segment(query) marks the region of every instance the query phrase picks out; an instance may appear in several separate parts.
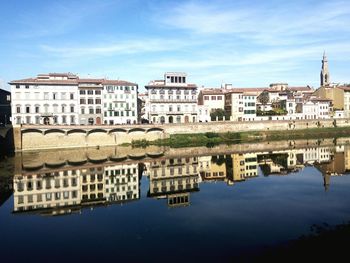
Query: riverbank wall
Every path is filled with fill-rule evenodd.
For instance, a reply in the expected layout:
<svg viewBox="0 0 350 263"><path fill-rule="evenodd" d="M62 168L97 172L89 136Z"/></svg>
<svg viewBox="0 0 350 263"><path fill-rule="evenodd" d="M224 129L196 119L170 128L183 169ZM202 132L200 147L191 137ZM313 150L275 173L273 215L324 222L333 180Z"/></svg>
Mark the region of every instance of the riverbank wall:
<svg viewBox="0 0 350 263"><path fill-rule="evenodd" d="M283 121L238 122L227 121L204 123L173 124L155 125L119 125L111 126L107 125L81 126L65 126L53 125L49 126L39 125L25 125L13 127L13 133L15 148L15 152L27 151L87 147L99 147L121 145L137 140L143 140L152 141L169 138L173 134L195 134L211 132L215 133L261 131L278 131L285 132L289 130L298 130L318 128L350 127L350 119L329 119L327 120L305 120Z"/></svg>

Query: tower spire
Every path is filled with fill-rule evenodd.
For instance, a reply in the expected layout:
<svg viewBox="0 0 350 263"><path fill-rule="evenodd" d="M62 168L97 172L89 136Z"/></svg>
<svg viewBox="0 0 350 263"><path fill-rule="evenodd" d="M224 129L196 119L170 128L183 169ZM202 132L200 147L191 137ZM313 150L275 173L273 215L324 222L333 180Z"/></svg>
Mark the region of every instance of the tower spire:
<svg viewBox="0 0 350 263"><path fill-rule="evenodd" d="M329 86L330 82L330 76L328 66L328 62L325 50L323 54L322 65L320 77L321 81L320 82L321 87L324 86Z"/></svg>

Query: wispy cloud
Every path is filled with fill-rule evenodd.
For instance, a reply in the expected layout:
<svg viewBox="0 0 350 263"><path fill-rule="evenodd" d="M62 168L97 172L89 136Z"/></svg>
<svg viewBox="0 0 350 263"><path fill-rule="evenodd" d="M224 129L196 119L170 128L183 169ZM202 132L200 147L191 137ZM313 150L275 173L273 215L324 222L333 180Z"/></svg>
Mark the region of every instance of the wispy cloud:
<svg viewBox="0 0 350 263"><path fill-rule="evenodd" d="M173 7L166 14L156 15L156 19L164 25L172 28L185 30L200 35L233 35L237 39L241 38L253 40L260 43L271 45L298 44L299 41L304 44L309 42L312 43L317 40L321 41L328 40L331 34L334 38L338 32L350 32L350 28L348 26L350 22L350 6L347 1L335 1L327 2L311 1L310 5L306 7L300 4L301 1L294 1L288 4L283 1L283 4L274 2L269 5L255 2L255 8L244 6L236 6L231 3L219 2L220 4L213 3L206 5L200 2L193 1L178 4Z"/></svg>
<svg viewBox="0 0 350 263"><path fill-rule="evenodd" d="M167 51L176 50L180 50L185 47L195 45L195 42L186 42L174 39L160 38L145 38L143 39L138 39L117 41L110 43L104 43L88 45L57 46L47 45L40 45L40 48L45 52L50 55L58 57L67 58L104 56L123 55L128 54L147 53Z"/></svg>

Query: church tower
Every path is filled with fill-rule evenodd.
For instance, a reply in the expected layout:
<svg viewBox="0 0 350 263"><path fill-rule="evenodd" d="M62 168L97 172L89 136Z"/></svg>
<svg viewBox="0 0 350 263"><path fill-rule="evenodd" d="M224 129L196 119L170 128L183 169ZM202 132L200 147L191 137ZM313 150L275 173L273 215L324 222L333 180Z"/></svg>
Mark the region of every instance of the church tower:
<svg viewBox="0 0 350 263"><path fill-rule="evenodd" d="M320 82L321 87L324 86L329 86L330 82L330 76L328 66L328 61L325 53L324 51L322 63L322 67L320 77L321 81Z"/></svg>

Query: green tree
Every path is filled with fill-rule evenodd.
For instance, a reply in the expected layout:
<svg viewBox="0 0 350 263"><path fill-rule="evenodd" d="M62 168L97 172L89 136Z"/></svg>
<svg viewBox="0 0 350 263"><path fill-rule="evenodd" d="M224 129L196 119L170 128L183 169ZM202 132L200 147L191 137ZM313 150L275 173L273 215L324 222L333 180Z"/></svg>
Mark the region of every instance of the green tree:
<svg viewBox="0 0 350 263"><path fill-rule="evenodd" d="M212 121L216 121L217 116L218 118L218 120L223 120L224 118L227 119L229 118L229 114L228 114L222 109L215 109L210 113L211 119Z"/></svg>
<svg viewBox="0 0 350 263"><path fill-rule="evenodd" d="M263 111L265 111L265 107L267 103L268 103L270 99L269 96L269 92L265 90L265 91L262 92L257 98L257 99L264 107Z"/></svg>

